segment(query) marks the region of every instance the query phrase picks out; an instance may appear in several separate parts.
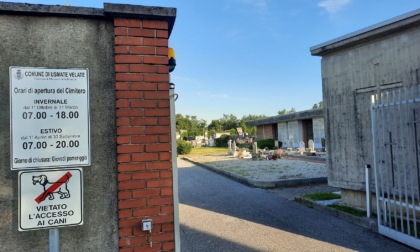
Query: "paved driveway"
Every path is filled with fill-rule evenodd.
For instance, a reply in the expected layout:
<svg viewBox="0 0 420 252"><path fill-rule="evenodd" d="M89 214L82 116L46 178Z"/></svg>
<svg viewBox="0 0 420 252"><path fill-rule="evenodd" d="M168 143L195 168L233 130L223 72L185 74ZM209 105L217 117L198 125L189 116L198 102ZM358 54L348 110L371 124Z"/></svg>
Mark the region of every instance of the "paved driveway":
<svg viewBox="0 0 420 252"><path fill-rule="evenodd" d="M182 160L178 159L181 237L181 246L183 252L196 251L301 251L414 251L401 244L368 230L321 212L296 203L281 195L257 188L251 188Z"/></svg>

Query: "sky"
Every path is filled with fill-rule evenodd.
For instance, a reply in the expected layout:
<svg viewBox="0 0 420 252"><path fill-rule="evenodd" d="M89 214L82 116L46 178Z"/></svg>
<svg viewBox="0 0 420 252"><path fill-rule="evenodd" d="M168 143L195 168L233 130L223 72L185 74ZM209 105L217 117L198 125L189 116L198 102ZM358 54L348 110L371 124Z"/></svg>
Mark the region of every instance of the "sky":
<svg viewBox="0 0 420 252"><path fill-rule="evenodd" d="M275 116L279 110L294 108L298 111L310 109L322 100L321 57L311 55L309 48L317 45L420 8L420 0L136 0L109 0L105 2L151 6L173 7L177 8L177 18L168 44L175 50L177 66L171 74L171 80L175 85L175 93L179 94L176 103L176 113L193 116L206 120L208 124L213 120L222 118L224 114L233 114L239 119L246 115L258 115ZM103 1L91 0L59 0L13 1L18 2L59 5L68 4L76 6L103 8Z"/></svg>

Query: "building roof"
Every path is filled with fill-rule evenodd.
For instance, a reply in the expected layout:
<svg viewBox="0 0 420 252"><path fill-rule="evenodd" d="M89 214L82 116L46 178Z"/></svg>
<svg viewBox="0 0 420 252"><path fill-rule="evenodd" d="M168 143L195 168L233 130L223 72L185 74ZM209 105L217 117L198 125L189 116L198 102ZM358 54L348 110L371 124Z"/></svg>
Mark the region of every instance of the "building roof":
<svg viewBox="0 0 420 252"><path fill-rule="evenodd" d="M314 109L302 111L299 112L282 115L275 116L251 121L247 121L246 124L249 127L261 125L265 125L276 124L280 122L292 121L299 120L310 119L316 117L323 117L324 115L324 109L322 108L316 108L318 109Z"/></svg>
<svg viewBox="0 0 420 252"><path fill-rule="evenodd" d="M168 22L168 30L170 35L174 25L176 17L176 8L172 8L148 6L137 5L119 4L104 3L104 8L95 8L79 7L59 5L52 5L32 4L22 3L0 2L0 14L20 14L44 16L73 16L97 18L118 17L129 18L161 20Z"/></svg>
<svg viewBox="0 0 420 252"><path fill-rule="evenodd" d="M318 56L323 56L324 54L350 47L356 44L362 43L376 38L385 36L396 31L410 28L420 24L420 9L418 9L413 11L382 22L365 28L317 45L310 48L311 55Z"/></svg>

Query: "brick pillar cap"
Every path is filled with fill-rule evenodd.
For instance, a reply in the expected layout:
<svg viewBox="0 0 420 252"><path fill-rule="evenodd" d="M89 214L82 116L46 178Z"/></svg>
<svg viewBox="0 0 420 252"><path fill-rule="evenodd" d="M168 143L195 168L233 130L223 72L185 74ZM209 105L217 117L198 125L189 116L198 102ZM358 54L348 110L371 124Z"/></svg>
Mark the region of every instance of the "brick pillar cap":
<svg viewBox="0 0 420 252"><path fill-rule="evenodd" d="M148 6L136 5L120 4L104 3L104 11L105 15L114 17L131 18L153 20L160 20L168 22L168 26L169 36L171 33L175 22L177 9L175 8L162 7Z"/></svg>

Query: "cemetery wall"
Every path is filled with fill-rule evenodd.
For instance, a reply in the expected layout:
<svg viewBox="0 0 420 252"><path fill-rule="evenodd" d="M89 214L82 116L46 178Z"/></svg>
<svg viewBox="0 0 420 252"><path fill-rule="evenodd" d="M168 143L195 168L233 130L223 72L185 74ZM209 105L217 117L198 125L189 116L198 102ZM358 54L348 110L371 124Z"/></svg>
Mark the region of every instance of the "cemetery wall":
<svg viewBox="0 0 420 252"><path fill-rule="evenodd" d="M365 29L311 48L312 55L322 56L323 99L325 108L325 129L326 145L328 150L327 161L329 172L328 178L330 185L340 187L344 190L363 192L365 185L364 164L373 164L373 153L370 111L371 95L378 90L391 90L398 87L419 84L420 54L420 25L420 16L418 11Z"/></svg>
<svg viewBox="0 0 420 252"><path fill-rule="evenodd" d="M313 133L316 149L321 149L321 144L320 139L324 137L324 129L323 108L314 109L293 113L260 119L252 121L247 121L246 124L248 127L257 126L257 139L276 139L285 143L283 147L299 148L301 142L304 138L305 133L303 127L302 120L308 120L312 119L314 125L313 129ZM308 147L308 142L304 144Z"/></svg>
<svg viewBox="0 0 420 252"><path fill-rule="evenodd" d="M286 147L287 147L286 141L288 141L289 140L288 135L288 127L287 122L280 122L282 123L278 123L277 128L278 126L278 140L283 142L283 146Z"/></svg>
<svg viewBox="0 0 420 252"><path fill-rule="evenodd" d="M313 140L315 145L315 149L322 149L322 139L325 138L324 123L324 118L322 117L315 117L317 118L313 118L313 130L314 138Z"/></svg>
<svg viewBox="0 0 420 252"><path fill-rule="evenodd" d="M299 121L289 121L288 124L288 135L290 143L293 143L291 147L289 143L289 147L298 148L302 138L300 137L302 136L301 129L302 129L301 124Z"/></svg>
<svg viewBox="0 0 420 252"><path fill-rule="evenodd" d="M170 251L175 249L174 229L175 230L174 216L171 151L169 81L167 53L168 41L176 15L176 9L127 5L105 4L104 9L6 3L0 3L0 105L2 109L0 113L0 217L0 251L48 251L48 229L22 232L18 230L18 171L10 170L10 111L9 66L62 68L89 68L91 166L83 167L84 203L84 225L60 228L60 251L132 251L146 248L150 251ZM153 219L153 249L148 243L148 232L143 232L140 228L141 221L148 218Z"/></svg>
<svg viewBox="0 0 420 252"><path fill-rule="evenodd" d="M301 141L304 142L305 148L307 148L308 144L308 142L307 141L303 141L304 137L304 134L308 134L307 133L305 128L305 133L304 130L303 121L297 121L295 125L296 125L295 130L295 134L294 141L296 141L299 146L300 147L301 147L300 145ZM294 123L293 121L292 123Z"/></svg>

